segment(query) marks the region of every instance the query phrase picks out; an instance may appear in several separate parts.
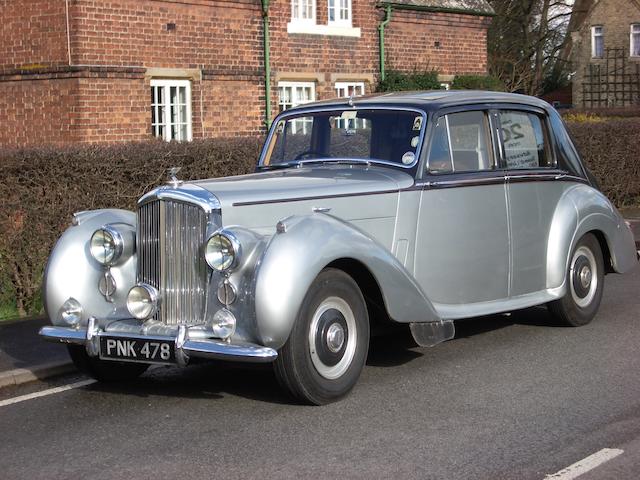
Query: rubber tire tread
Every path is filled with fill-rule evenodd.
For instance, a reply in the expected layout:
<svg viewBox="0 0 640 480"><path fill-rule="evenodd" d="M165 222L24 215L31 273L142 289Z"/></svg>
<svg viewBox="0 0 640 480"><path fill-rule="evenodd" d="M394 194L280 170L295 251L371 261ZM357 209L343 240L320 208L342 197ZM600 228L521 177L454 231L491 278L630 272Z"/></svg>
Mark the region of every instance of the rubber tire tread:
<svg viewBox="0 0 640 480"><path fill-rule="evenodd" d="M566 275L567 281L567 292L562 298L548 303L548 309L553 317L563 325L574 327L584 326L591 322L595 316L599 308L603 294L604 278L604 262L601 247L596 237L592 234L588 233L580 239L571 253L570 260L572 259L575 252L580 246L585 246L591 250L594 255L597 266L597 276L598 286L594 297L590 305L584 308L577 305L573 299L571 294L569 282L571 282L570 273L571 265L569 265Z"/></svg>
<svg viewBox="0 0 640 480"><path fill-rule="evenodd" d="M132 380L143 374L148 368L149 364L109 361L101 360L98 358L90 357L83 346L73 345L68 345L69 354L75 366L82 372L101 382L116 382Z"/></svg>
<svg viewBox="0 0 640 480"><path fill-rule="evenodd" d="M365 300L356 282L346 273L339 269L327 268L318 275L310 287L303 301L297 318L287 342L280 350L274 365L274 370L280 386L302 403L314 405L323 405L339 400L347 395L355 385L366 362L369 344L369 320ZM308 343L308 331L314 311L322 300L329 296L340 296L349 303L354 314L358 331L356 350L352 363L343 376L335 380L329 380L322 377L316 372L311 360Z"/></svg>

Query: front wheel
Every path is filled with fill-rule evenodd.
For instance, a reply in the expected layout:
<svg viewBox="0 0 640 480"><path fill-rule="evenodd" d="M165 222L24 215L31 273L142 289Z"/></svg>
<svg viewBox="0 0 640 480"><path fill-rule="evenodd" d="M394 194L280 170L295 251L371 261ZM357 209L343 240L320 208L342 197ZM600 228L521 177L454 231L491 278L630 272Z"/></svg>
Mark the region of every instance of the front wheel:
<svg viewBox="0 0 640 480"><path fill-rule="evenodd" d="M106 360L101 360L98 358L89 356L84 347L76 345L69 345L68 349L71 359L78 370L102 382L114 382L130 380L137 378L145 372L149 365L140 363L121 362Z"/></svg>
<svg viewBox="0 0 640 480"><path fill-rule="evenodd" d="M547 305L552 315L564 324L570 326L580 326L588 324L593 319L597 312L602 298L604 281L604 264L603 257L599 242L593 234L586 234L577 243L572 253L567 274L567 292L563 298L551 302Z"/></svg>
<svg viewBox="0 0 640 480"><path fill-rule="evenodd" d="M275 373L281 385L295 397L304 402L317 405L326 404L337 400L348 394L357 381L366 361L369 342L369 320L365 301L358 286L352 278L341 270L329 268L322 271L311 285L304 299L297 318L289 338L280 351L275 364Z"/></svg>

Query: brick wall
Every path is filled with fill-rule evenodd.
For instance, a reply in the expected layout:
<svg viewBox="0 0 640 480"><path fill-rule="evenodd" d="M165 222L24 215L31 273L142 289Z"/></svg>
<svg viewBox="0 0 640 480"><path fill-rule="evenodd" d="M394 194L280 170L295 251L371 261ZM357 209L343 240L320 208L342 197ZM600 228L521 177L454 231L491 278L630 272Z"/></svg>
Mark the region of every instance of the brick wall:
<svg viewBox="0 0 640 480"><path fill-rule="evenodd" d="M1 6L2 18L0 24L0 72L18 68L27 69L39 68L47 66L68 64L66 23L65 0L31 0L13 1L1 0Z"/></svg>
<svg viewBox="0 0 640 480"><path fill-rule="evenodd" d="M387 54L389 68L406 71L416 70L421 71L433 69L438 70L442 75L471 74L486 75L487 67L486 34L491 19L486 17L445 13L429 13L406 11L395 12L386 34Z"/></svg>
<svg viewBox="0 0 640 480"><path fill-rule="evenodd" d="M53 79L49 76L42 79L23 80L0 82L0 111L2 128L0 128L0 146L20 146L34 144L54 144L61 145L79 140L73 129L71 119L71 113L77 102L77 79L71 78L63 78Z"/></svg>
<svg viewBox="0 0 640 480"><path fill-rule="evenodd" d="M259 0L69 0L70 54L73 67L68 67L65 0L28 0L25 8L18 8L19 1L8 2L16 6L12 11L10 33L18 32L17 39L3 53L12 57L0 67L0 88L7 110L20 125L22 118L30 118L29 108L19 105L25 97L50 98L51 93L67 87L50 85L66 75L74 78L75 91L60 96L57 105L47 107L52 119L64 123L65 133L16 137L2 133L0 145L22 145L31 143L33 138L45 141L114 142L148 138L150 134L150 78L190 78L192 87L192 128L194 137L259 135L264 133L264 85L262 17ZM353 25L361 29L360 37L333 36L287 33L287 25L291 18L290 0L272 0L270 9L272 85L271 91L274 114L278 109L277 80L315 80L317 100L335 97L335 81L367 81L367 92L372 91L379 72L378 26L383 17L376 0L353 0ZM466 73L486 73L486 29L490 20L483 17L438 13L395 11L387 30L387 68L405 70L438 68L443 74ZM317 24L327 24L326 0L317 0ZM6 98L6 88L21 88L20 96ZM19 18L17 10L23 10L26 17Z"/></svg>
<svg viewBox="0 0 640 480"><path fill-rule="evenodd" d="M598 25L604 26L604 48L624 48L627 56L628 67L635 72L636 64L640 63L640 58L629 58L630 38L630 24L635 23L640 23L640 8L634 0L599 0L595 5L580 29L572 34L573 47L571 59L575 73L572 79L573 83L573 103L577 106L582 106L583 100L583 84L585 80L585 70L589 64L598 65L606 69L606 59L592 58L591 35L591 27ZM614 101L613 96L610 101Z"/></svg>

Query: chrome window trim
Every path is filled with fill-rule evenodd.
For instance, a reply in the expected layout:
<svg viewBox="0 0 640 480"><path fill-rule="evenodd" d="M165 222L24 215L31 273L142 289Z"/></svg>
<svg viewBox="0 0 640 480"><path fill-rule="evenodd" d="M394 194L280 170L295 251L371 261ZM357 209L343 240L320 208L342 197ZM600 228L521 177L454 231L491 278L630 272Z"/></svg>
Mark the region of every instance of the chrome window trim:
<svg viewBox="0 0 640 480"><path fill-rule="evenodd" d="M372 164L390 166L407 170L414 168L419 163L428 123L428 115L426 111L417 108L400 106L396 107L392 106L378 106L374 105L362 106L350 106L346 103L345 106L334 105L330 107L313 108L307 107L300 107L300 110L289 109L277 116L274 120L260 155L257 168L269 166L263 164L266 153L271 142L278 123L282 120L286 120L290 117L302 116L306 114L321 113L336 111L344 111L351 110L355 111L364 110L381 110L416 113L421 115L423 122L420 134L420 139L416 149L415 160L410 164L406 165L388 161L372 159L353 158L353 160L367 161ZM319 160L326 160L329 165L331 161L350 160L350 158L344 157L337 158L321 159Z"/></svg>
<svg viewBox="0 0 640 480"><path fill-rule="evenodd" d="M494 138L492 113L494 109L492 105L487 103L472 104L449 106L432 112L429 118L429 137L424 149L424 160L421 159L422 165L418 170L416 178L421 179L433 177L462 174L484 173L489 172L497 172L503 170L502 161L502 153L497 149L496 138ZM483 170L456 172L457 171L445 172L432 172L428 171L429 163L428 157L431 147L435 125L439 118L445 117L447 122L447 134L450 135L447 117L452 114L469 112L471 111L480 111L484 113L485 125L488 130L486 133L487 149L495 168L488 170Z"/></svg>
<svg viewBox="0 0 640 480"><path fill-rule="evenodd" d="M505 183L519 183L543 181L566 181L575 182L588 185L590 183L586 179L573 175L566 171L556 169L547 171L533 170L507 171L503 170L485 171L450 174L443 175L441 179L435 179L417 183L410 189L435 189L465 187L498 184Z"/></svg>

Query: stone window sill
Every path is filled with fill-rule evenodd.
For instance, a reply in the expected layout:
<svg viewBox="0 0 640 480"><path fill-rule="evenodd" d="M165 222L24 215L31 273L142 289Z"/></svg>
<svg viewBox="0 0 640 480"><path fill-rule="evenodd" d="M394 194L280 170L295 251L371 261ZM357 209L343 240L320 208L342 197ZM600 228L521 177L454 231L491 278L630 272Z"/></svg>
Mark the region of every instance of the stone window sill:
<svg viewBox="0 0 640 480"><path fill-rule="evenodd" d="M287 32L291 34L307 34L316 35L335 36L354 37L358 38L361 37L361 28L329 25L307 24L303 23L289 22L287 25Z"/></svg>

